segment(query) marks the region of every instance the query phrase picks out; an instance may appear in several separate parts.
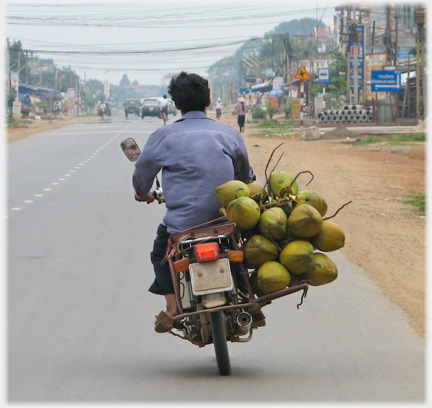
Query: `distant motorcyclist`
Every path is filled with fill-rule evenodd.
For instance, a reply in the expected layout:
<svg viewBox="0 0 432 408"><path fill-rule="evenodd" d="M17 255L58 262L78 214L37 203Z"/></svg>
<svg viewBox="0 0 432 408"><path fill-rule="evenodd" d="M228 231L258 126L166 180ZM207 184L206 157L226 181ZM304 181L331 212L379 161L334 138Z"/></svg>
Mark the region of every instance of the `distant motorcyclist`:
<svg viewBox="0 0 432 408"><path fill-rule="evenodd" d="M106 111L106 105L103 99L104 98L100 98L100 100L98 102L97 108L98 112L98 116L101 116L102 120Z"/></svg>
<svg viewBox="0 0 432 408"><path fill-rule="evenodd" d="M214 108L216 111L216 118L219 120L221 116L222 110L223 105L220 98L219 97L216 103L215 102Z"/></svg>
<svg viewBox="0 0 432 408"><path fill-rule="evenodd" d="M165 115L166 120L168 120L168 108L169 102L167 98L167 95L163 95L163 99L159 102L159 106L161 110L161 116L164 115Z"/></svg>

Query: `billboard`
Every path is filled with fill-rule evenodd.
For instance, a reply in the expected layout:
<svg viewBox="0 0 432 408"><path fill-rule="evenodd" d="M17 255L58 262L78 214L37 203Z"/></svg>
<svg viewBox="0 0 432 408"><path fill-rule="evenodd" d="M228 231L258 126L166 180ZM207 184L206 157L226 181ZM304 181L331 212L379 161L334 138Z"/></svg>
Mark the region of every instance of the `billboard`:
<svg viewBox="0 0 432 408"><path fill-rule="evenodd" d="M353 27L349 25L350 37L350 89L353 89L354 85L354 54L357 58L357 65L356 69L357 71L358 89L363 89L364 71L364 25L356 25L357 41L353 41L352 38Z"/></svg>
<svg viewBox="0 0 432 408"><path fill-rule="evenodd" d="M380 53L376 54L367 54L365 57L365 82L366 86L365 89L366 91L365 96L366 102L372 102L375 96L379 100L384 100L386 97L386 93L382 92L372 93L371 90L371 79L372 75L371 72L375 70L382 70L387 64L387 57L385 53Z"/></svg>

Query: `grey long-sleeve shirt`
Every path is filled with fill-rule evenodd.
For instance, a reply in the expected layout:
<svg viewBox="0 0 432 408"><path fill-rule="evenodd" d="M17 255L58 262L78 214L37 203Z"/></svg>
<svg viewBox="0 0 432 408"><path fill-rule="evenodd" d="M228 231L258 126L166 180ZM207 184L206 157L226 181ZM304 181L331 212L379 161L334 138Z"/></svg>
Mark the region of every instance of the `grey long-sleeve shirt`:
<svg viewBox="0 0 432 408"><path fill-rule="evenodd" d="M152 185L157 174L162 168L162 186L166 203L166 214L163 221L169 233L174 233L223 216L220 210L221 206L214 196L214 188L230 180L237 179L247 183L253 181L254 175L252 167L249 163L247 151L241 133L229 126L215 121L202 112L198 111L187 112L181 119L169 125L161 127L150 136L135 165L135 171L133 177L133 186L140 197L145 198Z"/></svg>

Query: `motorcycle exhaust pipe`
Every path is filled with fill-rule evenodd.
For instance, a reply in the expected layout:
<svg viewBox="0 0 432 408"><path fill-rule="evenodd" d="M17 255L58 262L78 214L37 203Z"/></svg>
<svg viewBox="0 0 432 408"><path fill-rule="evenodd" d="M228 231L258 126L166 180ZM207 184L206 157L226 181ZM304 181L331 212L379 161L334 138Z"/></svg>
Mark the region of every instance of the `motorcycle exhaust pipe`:
<svg viewBox="0 0 432 408"><path fill-rule="evenodd" d="M251 327L252 321L252 317L249 313L245 312L240 312L237 317L237 321L238 331L241 335L245 335L249 333Z"/></svg>

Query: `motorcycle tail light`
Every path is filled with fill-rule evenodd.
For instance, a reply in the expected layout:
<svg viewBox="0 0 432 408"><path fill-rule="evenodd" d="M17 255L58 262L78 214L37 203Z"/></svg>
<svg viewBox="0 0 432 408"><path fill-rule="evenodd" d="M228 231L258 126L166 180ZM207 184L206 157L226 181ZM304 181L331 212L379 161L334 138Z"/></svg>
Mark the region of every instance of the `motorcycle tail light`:
<svg viewBox="0 0 432 408"><path fill-rule="evenodd" d="M219 247L218 243L212 242L210 243L200 244L195 246L195 252L198 262L203 262L215 260L219 259Z"/></svg>

